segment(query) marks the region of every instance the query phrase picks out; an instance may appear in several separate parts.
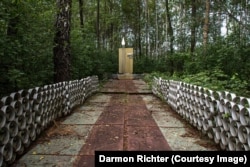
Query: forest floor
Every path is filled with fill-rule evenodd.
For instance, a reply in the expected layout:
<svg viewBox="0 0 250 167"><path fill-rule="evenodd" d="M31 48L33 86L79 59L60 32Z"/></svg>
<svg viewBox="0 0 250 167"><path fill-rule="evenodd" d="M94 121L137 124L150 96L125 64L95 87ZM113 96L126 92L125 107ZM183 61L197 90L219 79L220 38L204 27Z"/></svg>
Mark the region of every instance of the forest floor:
<svg viewBox="0 0 250 167"><path fill-rule="evenodd" d="M109 80L98 93L89 98L83 105L78 107L67 117L59 120L51 127L46 130L36 141L31 147L28 152L18 159L12 166L24 167L35 166L79 166L94 167L94 163L95 159L94 155L95 151L108 150L120 151L124 150L128 151L139 150L145 151L190 150L219 150L217 145L206 137L184 120L164 102L153 95L147 84L141 80Z"/></svg>

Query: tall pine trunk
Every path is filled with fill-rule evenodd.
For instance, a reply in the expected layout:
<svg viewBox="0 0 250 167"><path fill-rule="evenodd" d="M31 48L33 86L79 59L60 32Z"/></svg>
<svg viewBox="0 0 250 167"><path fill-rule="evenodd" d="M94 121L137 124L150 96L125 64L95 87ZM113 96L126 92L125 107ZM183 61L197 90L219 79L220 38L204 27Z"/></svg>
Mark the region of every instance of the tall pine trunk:
<svg viewBox="0 0 250 167"><path fill-rule="evenodd" d="M70 35L71 15L71 0L57 0L57 4L58 10L56 22L55 26L56 30L55 39L54 37L55 47L53 48L54 56L54 82L58 82L70 80Z"/></svg>
<svg viewBox="0 0 250 167"><path fill-rule="evenodd" d="M192 0L192 11L191 18L192 16L191 27L191 49L190 47L191 54L195 51L196 41L196 0Z"/></svg>
<svg viewBox="0 0 250 167"><path fill-rule="evenodd" d="M97 43L97 48L100 49L100 0L97 0L97 7L96 11L97 9L96 23L96 29Z"/></svg>
<svg viewBox="0 0 250 167"><path fill-rule="evenodd" d="M141 38L141 20L140 22L141 16L141 4L140 0L137 0L137 4L138 14L138 20L139 20L137 24L138 24L138 48L139 52L138 50L139 54L140 59L142 55L142 48L141 41L142 43Z"/></svg>
<svg viewBox="0 0 250 167"><path fill-rule="evenodd" d="M210 5L210 0L206 0L206 9L204 22L203 33L203 40L204 54L206 54L207 45L208 41L209 25L209 21Z"/></svg>
<svg viewBox="0 0 250 167"><path fill-rule="evenodd" d="M83 9L83 0L79 0L79 10L80 20L80 24L82 31L84 27L84 22Z"/></svg>
<svg viewBox="0 0 250 167"><path fill-rule="evenodd" d="M149 8L148 4L149 6L149 1L147 0L145 2L145 13L146 23L145 27L146 25L145 29L146 27L146 33L145 31L146 35L145 36L146 40L145 38L146 44L146 53L145 51L146 55L147 56L149 57L150 53L150 45L149 41L150 43L149 36L149 23L150 25L149 20Z"/></svg>
<svg viewBox="0 0 250 167"><path fill-rule="evenodd" d="M169 1L167 0L165 1L166 9L167 29L167 33L170 39L170 56L172 56L174 52L173 44L174 40L173 31L171 20L170 12L169 7ZM169 59L170 63L170 72L172 76L174 73L174 63L172 59L171 58Z"/></svg>
<svg viewBox="0 0 250 167"><path fill-rule="evenodd" d="M158 4L157 0L154 1L155 5L155 26L156 30L155 37L155 51L156 55L154 56L157 56L158 59L159 50L158 49L159 33L159 31L158 27L159 29L158 24L158 11L157 4Z"/></svg>
<svg viewBox="0 0 250 167"><path fill-rule="evenodd" d="M169 4L168 0L166 0L166 8L167 22L167 31L169 35L170 39L170 53L173 54L174 50L173 45L174 39L173 32L173 28L172 26L170 13L169 8Z"/></svg>

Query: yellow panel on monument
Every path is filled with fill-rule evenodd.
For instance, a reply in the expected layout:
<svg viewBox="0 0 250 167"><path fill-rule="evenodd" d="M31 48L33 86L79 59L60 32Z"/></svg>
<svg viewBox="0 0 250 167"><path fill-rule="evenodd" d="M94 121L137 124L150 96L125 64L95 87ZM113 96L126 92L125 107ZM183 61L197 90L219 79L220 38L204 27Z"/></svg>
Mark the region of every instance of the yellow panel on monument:
<svg viewBox="0 0 250 167"><path fill-rule="evenodd" d="M133 48L119 48L119 70L118 79L133 79Z"/></svg>

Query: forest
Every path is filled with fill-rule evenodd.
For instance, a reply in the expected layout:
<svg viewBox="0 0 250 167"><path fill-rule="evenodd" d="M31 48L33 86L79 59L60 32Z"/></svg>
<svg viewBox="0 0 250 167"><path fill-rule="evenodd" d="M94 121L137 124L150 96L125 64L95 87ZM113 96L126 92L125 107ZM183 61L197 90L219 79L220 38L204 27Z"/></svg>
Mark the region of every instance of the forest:
<svg viewBox="0 0 250 167"><path fill-rule="evenodd" d="M224 90L234 92L242 96L250 97L250 0L244 0L114 0L1 0L0 5L0 97L21 89L26 89L62 81L78 79L92 75L98 75L101 80L112 74L118 73L118 49L121 45L121 39L125 37L126 47L134 47L134 73L145 74L145 79L149 80L155 76L187 82L217 90Z"/></svg>

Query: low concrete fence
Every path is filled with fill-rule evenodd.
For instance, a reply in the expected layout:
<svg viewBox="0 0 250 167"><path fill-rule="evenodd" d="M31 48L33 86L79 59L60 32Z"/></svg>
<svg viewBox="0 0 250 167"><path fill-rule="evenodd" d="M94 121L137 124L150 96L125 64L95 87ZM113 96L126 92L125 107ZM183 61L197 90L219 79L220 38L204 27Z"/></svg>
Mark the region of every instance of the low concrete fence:
<svg viewBox="0 0 250 167"><path fill-rule="evenodd" d="M17 155L20 155L30 146L31 142L35 141L38 135L44 130L57 118L71 114L72 108L83 103L88 97L98 90L98 86L99 82L97 76L92 76L83 79L58 83L35 88L27 90L21 90L17 92L12 93L8 96L1 98L0 105L0 166L4 166L4 164L10 164L14 162Z"/></svg>
<svg viewBox="0 0 250 167"><path fill-rule="evenodd" d="M204 133L211 139L213 139L216 143L220 145L221 149L233 151L236 150L250 151L250 99L245 97L240 97L235 94L227 92L220 92L211 90L201 87L181 82L170 80L164 80L160 78L154 78L152 90L154 94L162 98L180 115L191 124Z"/></svg>

